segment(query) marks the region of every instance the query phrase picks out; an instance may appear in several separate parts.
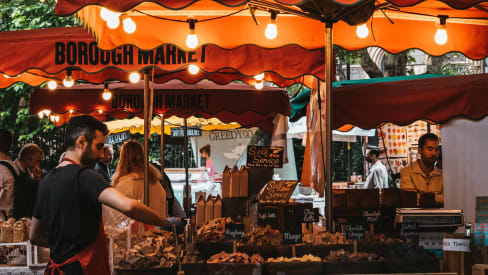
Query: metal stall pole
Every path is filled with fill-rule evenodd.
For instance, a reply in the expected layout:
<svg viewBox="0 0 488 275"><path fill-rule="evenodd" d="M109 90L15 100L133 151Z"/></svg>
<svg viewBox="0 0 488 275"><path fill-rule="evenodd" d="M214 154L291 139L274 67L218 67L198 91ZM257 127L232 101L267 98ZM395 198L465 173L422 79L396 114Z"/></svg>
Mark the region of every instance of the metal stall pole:
<svg viewBox="0 0 488 275"><path fill-rule="evenodd" d="M183 193L184 199L184 206L185 212L187 217L190 218L192 201L191 194L191 188L189 182L189 173L188 169L189 165L188 146L187 122L187 118L184 118L184 154L185 176L185 182L184 195Z"/></svg>
<svg viewBox="0 0 488 275"><path fill-rule="evenodd" d="M151 102L150 102L149 79L149 74L146 70L144 73L144 204L149 206L149 186L148 182L149 174L149 144L150 128L151 124L150 119L151 119L150 106Z"/></svg>
<svg viewBox="0 0 488 275"><path fill-rule="evenodd" d="M333 47L332 43L333 39L332 31L333 23L327 21L326 26L325 44L326 56L325 64L326 72L325 84L326 108L326 131L325 135L326 139L325 146L326 161L325 166L325 177L326 181L325 185L326 191L326 209L325 213L327 214L327 230L330 232L334 232L333 223L332 192L333 187L332 184L332 137L332 105L333 100L332 91L332 84L333 56Z"/></svg>

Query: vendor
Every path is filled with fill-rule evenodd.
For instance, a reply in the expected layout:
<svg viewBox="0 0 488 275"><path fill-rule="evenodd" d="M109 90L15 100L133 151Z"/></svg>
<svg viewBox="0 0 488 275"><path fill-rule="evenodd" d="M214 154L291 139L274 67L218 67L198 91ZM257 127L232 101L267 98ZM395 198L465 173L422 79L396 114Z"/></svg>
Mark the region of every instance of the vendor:
<svg viewBox="0 0 488 275"><path fill-rule="evenodd" d="M365 186L369 189L374 189L372 188L379 189L388 188L388 173L384 164L378 159L380 154L379 150L373 149L368 152L366 157L366 161L372 164L371 168L366 178Z"/></svg>
<svg viewBox="0 0 488 275"><path fill-rule="evenodd" d="M431 192L435 193L435 200L437 204L442 205L444 201L443 196L443 189L442 170L435 166L440 154L439 138L435 134L427 133L420 137L418 141L418 149L419 159L410 165L401 170L401 178L400 185L401 189L416 189L418 193L427 192Z"/></svg>
<svg viewBox="0 0 488 275"><path fill-rule="evenodd" d="M213 181L215 176L215 170L214 165L211 159L210 158L211 150L211 146L208 144L206 145L200 149L200 154L201 158L205 158L205 167L207 171L209 179L207 180ZM208 179L203 179L206 180Z"/></svg>
<svg viewBox="0 0 488 275"><path fill-rule="evenodd" d="M65 156L60 164L55 168L41 181L29 233L31 243L41 246L48 246L50 250L50 261L45 271L46 274L110 274L108 251L101 214L101 208L103 204L122 212L128 216L143 223L161 226L169 229L171 224L177 224L182 227L180 219L165 219L138 201L128 198L110 186L103 177L92 169L100 157L103 157L103 147L108 127L93 117L84 115L71 118L67 127L65 140L67 148Z"/></svg>

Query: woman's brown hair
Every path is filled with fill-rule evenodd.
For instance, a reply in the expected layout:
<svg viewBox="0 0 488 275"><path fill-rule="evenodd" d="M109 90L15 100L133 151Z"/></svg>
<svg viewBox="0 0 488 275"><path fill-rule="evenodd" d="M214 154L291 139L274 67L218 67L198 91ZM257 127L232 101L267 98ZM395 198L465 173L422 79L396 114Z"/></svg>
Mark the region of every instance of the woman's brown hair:
<svg viewBox="0 0 488 275"><path fill-rule="evenodd" d="M131 173L135 173L139 176L144 178L144 150L142 144L136 140L132 139L124 142L120 150L120 157L118 165L115 173L113 178L113 182L114 188L120 178ZM156 183L160 177L160 173L154 166L150 164L149 175L149 183Z"/></svg>

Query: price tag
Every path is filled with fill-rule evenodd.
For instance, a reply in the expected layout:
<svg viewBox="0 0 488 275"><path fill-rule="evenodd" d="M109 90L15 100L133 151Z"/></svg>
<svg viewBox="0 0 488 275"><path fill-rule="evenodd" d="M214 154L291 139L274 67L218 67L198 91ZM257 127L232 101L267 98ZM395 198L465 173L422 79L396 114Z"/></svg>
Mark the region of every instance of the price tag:
<svg viewBox="0 0 488 275"><path fill-rule="evenodd" d="M277 208L265 207L264 208L260 208L258 212L258 224L262 226L264 226L268 224L271 225L276 225L278 221L278 217Z"/></svg>
<svg viewBox="0 0 488 275"><path fill-rule="evenodd" d="M346 224L346 238L349 239L361 239L365 237L365 227L361 224Z"/></svg>
<svg viewBox="0 0 488 275"><path fill-rule="evenodd" d="M376 224L378 223L381 216L381 212L380 209L367 209L363 211L363 219L365 223L370 224Z"/></svg>
<svg viewBox="0 0 488 275"><path fill-rule="evenodd" d="M419 234L418 225L418 223L412 222L405 222L401 224L401 229L400 234L402 238L418 238Z"/></svg>
<svg viewBox="0 0 488 275"><path fill-rule="evenodd" d="M319 220L319 209L317 208L307 208L304 210L303 223L311 223L318 222Z"/></svg>
<svg viewBox="0 0 488 275"><path fill-rule="evenodd" d="M225 227L225 239L228 240L239 240L243 238L245 234L245 231L244 224L238 223L227 223Z"/></svg>
<svg viewBox="0 0 488 275"><path fill-rule="evenodd" d="M302 243L302 234L301 229L295 232L290 232L284 231L283 234L283 243L286 244L297 244Z"/></svg>
<svg viewBox="0 0 488 275"><path fill-rule="evenodd" d="M443 251L462 252L471 252L471 250L470 246L471 240L469 239L449 239L445 238L447 239L443 239Z"/></svg>

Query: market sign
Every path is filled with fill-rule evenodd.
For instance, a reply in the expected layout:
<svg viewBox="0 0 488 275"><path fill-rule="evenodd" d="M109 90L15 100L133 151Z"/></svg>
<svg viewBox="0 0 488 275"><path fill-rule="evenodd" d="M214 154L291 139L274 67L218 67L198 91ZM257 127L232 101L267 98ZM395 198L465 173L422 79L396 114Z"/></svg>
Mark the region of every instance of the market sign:
<svg viewBox="0 0 488 275"><path fill-rule="evenodd" d="M247 153L247 167L268 168L283 168L283 155L284 149L283 147L263 146L248 146Z"/></svg>
<svg viewBox="0 0 488 275"><path fill-rule="evenodd" d="M202 132L201 127L197 126L190 126L192 127L187 127L187 136L189 137L193 137L202 136ZM184 137L184 127L173 127L175 128L171 128L171 137Z"/></svg>
<svg viewBox="0 0 488 275"><path fill-rule="evenodd" d="M349 239L363 239L365 236L365 227L361 224L346 224L345 233L346 231L346 238Z"/></svg>
<svg viewBox="0 0 488 275"><path fill-rule="evenodd" d="M240 223L227 223L225 226L225 239L228 240L239 240L243 238L245 234L244 224Z"/></svg>
<svg viewBox="0 0 488 275"><path fill-rule="evenodd" d="M125 141L130 139L131 137L130 131L125 131L121 132L109 135L105 137L105 143L108 144L116 144L121 143Z"/></svg>

